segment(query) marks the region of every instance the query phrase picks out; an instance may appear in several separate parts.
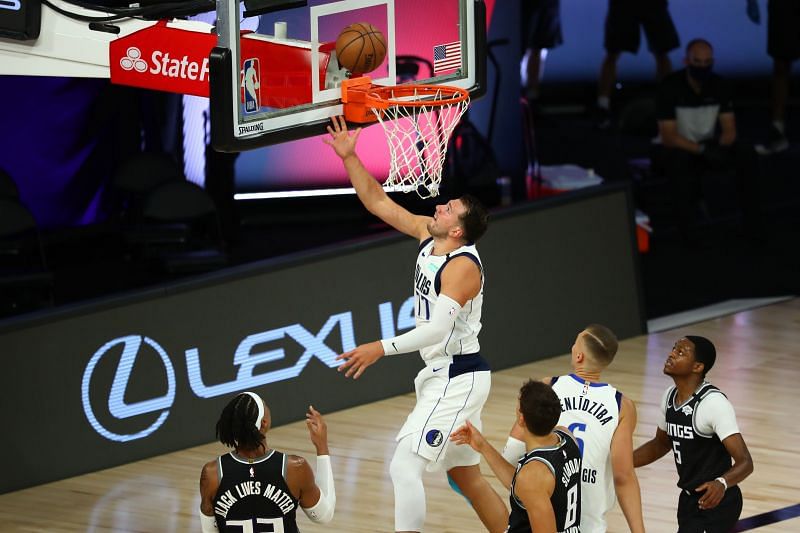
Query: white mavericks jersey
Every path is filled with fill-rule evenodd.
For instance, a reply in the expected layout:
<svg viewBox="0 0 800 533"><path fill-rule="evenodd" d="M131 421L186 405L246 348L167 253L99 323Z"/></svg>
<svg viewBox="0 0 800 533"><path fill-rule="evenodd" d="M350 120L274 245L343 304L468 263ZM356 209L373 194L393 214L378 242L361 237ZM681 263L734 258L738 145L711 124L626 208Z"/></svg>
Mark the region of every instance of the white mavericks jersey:
<svg viewBox="0 0 800 533"><path fill-rule="evenodd" d="M551 385L559 398L562 412L558 424L567 427L573 434L578 442L582 457L581 494L581 533L606 532L605 513L612 508L616 501L610 452L611 440L618 425L622 394L609 384L587 382L574 374L553 378Z"/></svg>
<svg viewBox="0 0 800 533"><path fill-rule="evenodd" d="M480 349L478 335L481 328L481 314L484 278L482 265L476 247L472 244L463 246L446 255L432 255L434 244L433 237L421 242L417 259L414 278L415 318L417 327L430 321L441 287L441 271L448 262L458 256L466 256L475 262L481 271L481 287L477 296L467 302L457 316L452 330L438 343L420 350L421 357L428 363L438 358L478 353Z"/></svg>

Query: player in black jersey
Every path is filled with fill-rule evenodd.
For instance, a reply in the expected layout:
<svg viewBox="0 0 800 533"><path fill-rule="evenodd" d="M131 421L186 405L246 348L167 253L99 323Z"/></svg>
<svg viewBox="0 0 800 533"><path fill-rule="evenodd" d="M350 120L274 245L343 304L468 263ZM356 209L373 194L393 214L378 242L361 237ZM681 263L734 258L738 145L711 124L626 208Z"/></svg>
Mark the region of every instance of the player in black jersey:
<svg viewBox="0 0 800 533"><path fill-rule="evenodd" d="M505 460L477 429L468 422L451 435L451 440L457 444L468 444L484 457L502 484L510 490L511 511L507 533L557 533L580 533L580 493L581 461L580 450L572 435L566 428L556 427L561 411L559 399L550 386L542 382L530 380L520 390L518 413L518 423L524 430L524 440L527 452L515 466Z"/></svg>
<svg viewBox="0 0 800 533"><path fill-rule="evenodd" d="M201 525L203 533L271 531L278 533L297 533L296 513L298 504L312 521L327 524L333 517L336 500L327 441L327 427L320 413L310 406L306 417L311 441L317 450L317 479L307 462L300 456L286 455L268 447L265 435L271 424L270 412L258 394L245 392L234 397L223 410L216 426L216 437L233 451L205 464L200 478L201 508Z"/></svg>
<svg viewBox="0 0 800 533"><path fill-rule="evenodd" d="M732 405L718 388L705 381L706 374L712 367L716 358L716 348L707 338L696 336L687 336L676 342L664 365L664 373L672 377L675 385L667 390L661 403L663 414L654 438L634 451L634 463L636 467L647 465L672 451L679 477L678 485L681 489L677 516L680 533L727 533L735 526L742 509L742 496L738 484L753 472L753 464L750 454L739 430Z"/></svg>

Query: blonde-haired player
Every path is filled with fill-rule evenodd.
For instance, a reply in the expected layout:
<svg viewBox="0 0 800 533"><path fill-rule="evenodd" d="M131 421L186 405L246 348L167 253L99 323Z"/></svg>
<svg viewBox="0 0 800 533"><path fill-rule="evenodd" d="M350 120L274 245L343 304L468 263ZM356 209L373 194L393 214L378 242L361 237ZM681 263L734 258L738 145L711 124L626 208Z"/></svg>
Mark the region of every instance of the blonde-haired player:
<svg viewBox="0 0 800 533"><path fill-rule="evenodd" d="M618 348L617 337L608 327L592 323L579 333L571 349L571 362L574 373L545 379L553 388L560 400L562 412L558 425L568 427L578 441L583 461L581 480L581 533L597 533L606 531L605 513L613 507L616 494L631 531L635 533L644 532L639 483L634 470L632 436L637 420L635 404L614 387L601 381L601 374L613 360ZM515 424L502 455L510 462L515 463L525 452L521 429Z"/></svg>

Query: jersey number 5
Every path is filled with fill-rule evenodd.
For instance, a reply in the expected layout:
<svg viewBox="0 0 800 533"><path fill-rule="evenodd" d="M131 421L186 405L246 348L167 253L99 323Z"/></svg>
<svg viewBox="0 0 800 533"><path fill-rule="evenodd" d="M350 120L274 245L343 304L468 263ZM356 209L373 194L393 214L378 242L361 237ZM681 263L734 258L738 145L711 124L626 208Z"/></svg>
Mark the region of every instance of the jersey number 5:
<svg viewBox="0 0 800 533"><path fill-rule="evenodd" d="M272 527L271 533L284 533L283 518L255 518L257 519L245 520L226 520L226 526L237 526L242 528L242 533L254 533L255 530L253 522L257 524L271 525Z"/></svg>
<svg viewBox="0 0 800 533"><path fill-rule="evenodd" d="M681 458L681 454L679 449L680 442L678 441L672 441L672 446L674 454L676 464L682 464Z"/></svg>

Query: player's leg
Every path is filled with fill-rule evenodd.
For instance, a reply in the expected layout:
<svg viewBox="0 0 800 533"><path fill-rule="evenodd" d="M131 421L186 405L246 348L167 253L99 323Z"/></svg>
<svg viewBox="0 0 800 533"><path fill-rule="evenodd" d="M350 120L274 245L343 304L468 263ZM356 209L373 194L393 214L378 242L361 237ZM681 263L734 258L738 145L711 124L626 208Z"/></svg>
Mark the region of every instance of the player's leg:
<svg viewBox="0 0 800 533"><path fill-rule="evenodd" d="M597 121L597 126L603 128L611 127L610 100L617 77L617 62L621 52L626 51L634 53L638 50L640 42L640 31L638 22L635 17L631 0L609 0L609 6L604 29L604 45L606 52L602 63L598 82L597 105L598 114Z"/></svg>
<svg viewBox="0 0 800 533"><path fill-rule="evenodd" d="M470 502L484 526L491 532L504 532L508 525L508 511L502 499L482 475L479 468L480 455L468 446L449 445L446 450L445 457L441 461L450 479L459 488L459 492ZM482 429L481 412L490 392L491 384L491 373L486 371L468 373L451 379L451 386L454 391L461 391L462 401L453 404L457 409L454 428L461 427L468 419L478 430Z"/></svg>
<svg viewBox="0 0 800 533"><path fill-rule="evenodd" d="M458 487L463 495L469 500L486 529L492 533L505 531L508 525L508 511L503 501L480 472L479 465L475 465L454 467L448 470L448 475Z"/></svg>
<svg viewBox="0 0 800 533"><path fill-rule="evenodd" d="M652 0L641 3L640 19L648 44L648 48L654 57L656 66L656 79L661 80L672 71L672 64L668 54L672 50L678 48L680 44L679 37L665 0Z"/></svg>
<svg viewBox="0 0 800 533"><path fill-rule="evenodd" d="M767 30L768 38L767 49L768 53L773 59L773 70L771 88L771 115L772 121L769 134L768 153L776 153L786 150L789 146L785 128L786 104L788 97L792 61L800 57L800 34L797 30L797 24L800 24L800 8L797 3L790 0L771 0L768 4L768 26Z"/></svg>
<svg viewBox="0 0 800 533"><path fill-rule="evenodd" d="M547 50L555 48L563 43L563 38L561 30L559 0L538 1L538 6L533 12L530 20L527 46L526 97L531 101L535 101L539 96L539 87L543 71L544 59Z"/></svg>
<svg viewBox="0 0 800 533"><path fill-rule="evenodd" d="M412 435L407 435L399 441L390 465L390 474L393 485L395 500L395 532L422 532L426 514L426 500L422 476L428 463L428 460L412 452Z"/></svg>

